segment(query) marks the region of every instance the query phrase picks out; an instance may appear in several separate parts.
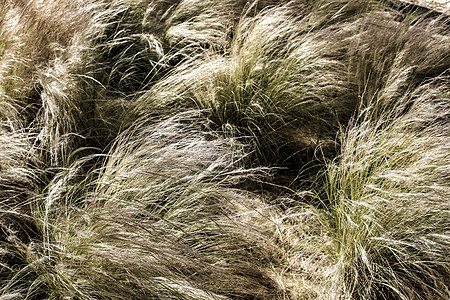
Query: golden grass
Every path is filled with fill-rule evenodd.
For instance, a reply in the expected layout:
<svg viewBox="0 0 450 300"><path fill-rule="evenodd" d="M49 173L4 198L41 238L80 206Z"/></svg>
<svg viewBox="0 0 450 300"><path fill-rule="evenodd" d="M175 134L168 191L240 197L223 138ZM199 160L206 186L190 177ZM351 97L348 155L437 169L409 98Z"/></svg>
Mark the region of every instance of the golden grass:
<svg viewBox="0 0 450 300"><path fill-rule="evenodd" d="M0 299L446 299L450 297L449 220L450 179L449 174L449 88L450 48L447 16L417 12L401 13L379 1L336 0L308 1L88 0L6 0L0 2Z"/></svg>

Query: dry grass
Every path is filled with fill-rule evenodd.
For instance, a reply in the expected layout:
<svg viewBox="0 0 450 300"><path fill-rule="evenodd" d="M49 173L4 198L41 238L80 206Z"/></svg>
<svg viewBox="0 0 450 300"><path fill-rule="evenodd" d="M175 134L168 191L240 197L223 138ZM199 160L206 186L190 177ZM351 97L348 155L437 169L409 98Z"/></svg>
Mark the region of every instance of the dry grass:
<svg viewBox="0 0 450 300"><path fill-rule="evenodd" d="M350 0L322 1L74 0L3 0L0 7L0 299L449 299L449 218L450 181L449 172L449 79L450 57L448 17L419 12L398 12L383 2Z"/></svg>
<svg viewBox="0 0 450 300"><path fill-rule="evenodd" d="M449 260L447 255L449 244L448 236L449 220L449 179L447 174L449 162L449 127L443 120L448 119L449 89L440 84L448 81L448 76L422 85L403 98L395 109L382 112L380 116L374 117L375 110L367 109L355 123L348 128L343 138L342 151L338 159L329 165L326 175L325 192L330 224L335 240L331 253L336 261L336 280L345 287L342 292L348 297L377 298L389 297L403 299L444 299L449 296L448 284Z"/></svg>

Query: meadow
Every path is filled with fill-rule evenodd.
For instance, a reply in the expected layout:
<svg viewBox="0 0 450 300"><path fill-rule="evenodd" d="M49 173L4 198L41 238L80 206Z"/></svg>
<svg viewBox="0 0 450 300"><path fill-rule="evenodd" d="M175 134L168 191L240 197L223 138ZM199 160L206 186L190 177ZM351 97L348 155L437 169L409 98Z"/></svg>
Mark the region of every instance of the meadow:
<svg viewBox="0 0 450 300"><path fill-rule="evenodd" d="M0 299L355 299L450 299L450 14L394 1L337 0L0 0Z"/></svg>

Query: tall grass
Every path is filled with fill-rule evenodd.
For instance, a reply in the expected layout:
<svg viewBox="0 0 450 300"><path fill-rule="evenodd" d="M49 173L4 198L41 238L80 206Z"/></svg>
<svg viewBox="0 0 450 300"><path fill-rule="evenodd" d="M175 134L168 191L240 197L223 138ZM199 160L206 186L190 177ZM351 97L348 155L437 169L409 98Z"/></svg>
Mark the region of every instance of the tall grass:
<svg viewBox="0 0 450 300"><path fill-rule="evenodd" d="M50 164L56 164L64 161L74 145L68 146L77 134L84 134L86 120L92 117L87 101L92 94L92 82L87 69L90 63L88 49L90 36L97 26L95 18L91 20L91 15L96 6L86 1L71 2L59 1L43 6L36 1L4 1L2 5L2 17L5 21L2 25L1 31L5 37L5 47L1 58L2 66L2 80L1 84L2 102L6 109L2 109L3 119L12 121L21 126L32 129L37 135L36 139L48 150Z"/></svg>
<svg viewBox="0 0 450 300"><path fill-rule="evenodd" d="M331 53L335 48L327 45L327 40L321 39L329 33L326 29L319 33L304 33L307 22L296 16L292 8L283 6L263 11L252 18L243 16L236 28L225 56L216 50L207 50L204 54L196 55L190 60L176 68L172 75L154 85L147 93L138 100L137 110L147 113L149 109L174 109L197 108L204 109L213 129L219 129L232 136L248 135L256 138L258 152L265 162L276 161L275 157L287 150L299 146L292 137L292 131L311 123L324 128L317 133L329 138L337 127L338 118L334 114L337 108L347 107L343 96L345 73L339 61L333 59Z"/></svg>
<svg viewBox="0 0 450 300"><path fill-rule="evenodd" d="M335 0L308 1L88 0L67 1L7 0L0 2L0 299L434 299L449 299L449 146L450 47L447 15L417 11L401 12L385 1Z"/></svg>
<svg viewBox="0 0 450 300"><path fill-rule="evenodd" d="M255 173L239 169L239 161L242 157L241 147L234 141L203 133L188 123L197 122L192 117L182 116L169 119L151 127L142 126L120 136L110 152L103 168L91 174L95 178L74 186L72 177L77 175L75 166L56 177L47 188L34 215L44 239L41 247L24 253L34 266L25 267L37 274L35 281L25 293L35 294L34 288L39 287L52 297L66 296L88 298L163 298L210 299L226 297L271 299L278 292L263 267L271 255L277 252L273 239L263 229L271 226L270 209L256 196L232 187ZM45 261L33 261L44 257ZM12 277L12 287L16 278Z"/></svg>
<svg viewBox="0 0 450 300"><path fill-rule="evenodd" d="M448 68L448 37L445 33L445 28L435 21L419 20L399 22L395 13L391 11L377 11L378 6L356 1L343 1L336 3L322 3L310 6L293 2L268 8L253 14L250 6L233 28L231 23L208 14L211 22L219 27L218 31L201 31L201 38L184 27L175 29L181 35L187 37L186 45L204 45L199 52L188 48L191 55L165 78L159 81L137 100L137 114L148 114L197 108L204 109L213 129L219 129L232 136L248 135L254 137L259 158L264 163L275 163L313 159L314 149L320 147L324 155L335 155L335 137L341 124L346 124L355 110L361 105L366 105L375 98L379 98L380 105L385 106L395 101L396 97L426 78L436 76ZM176 10L172 14L181 18ZM222 6L217 6L216 11L222 10ZM174 27L168 29L168 36ZM225 33L231 31L231 38ZM207 46L206 40L213 44ZM180 7L188 4L183 2Z"/></svg>
<svg viewBox="0 0 450 300"><path fill-rule="evenodd" d="M0 271L0 284L2 293L11 276L21 279L22 275L18 272L17 266L25 267L29 262L22 260L20 251L25 250L35 235L35 224L33 214L34 201L42 176L42 164L39 154L39 150L33 144L33 136L27 133L25 129L19 130L14 128L13 124L5 122L1 124L0 139L1 148L0 164L1 162L0 174ZM28 286L30 281L25 280Z"/></svg>
<svg viewBox="0 0 450 300"><path fill-rule="evenodd" d="M442 23L437 20L430 20L423 16L404 20L400 23L393 14L377 13L376 17L364 17L355 24L355 34L345 39L350 43L348 55L350 68L355 77L354 82L357 93L363 105L372 105L376 98L379 107L385 107L396 103L400 97L414 89L425 80L438 76L450 67L450 52L448 36L444 18Z"/></svg>
<svg viewBox="0 0 450 300"><path fill-rule="evenodd" d="M449 164L449 138L448 125L443 120L448 117L449 90L438 80L420 86L408 96L393 110L384 111L380 116L374 118L375 110L367 109L347 130L343 138L341 156L327 168L325 190L330 226L335 244L330 251L336 262L336 281L342 284L344 297L378 298L389 297L403 299L443 299L449 296L448 283L450 262L447 255L449 244L449 180L447 172ZM449 82L446 76L443 82Z"/></svg>

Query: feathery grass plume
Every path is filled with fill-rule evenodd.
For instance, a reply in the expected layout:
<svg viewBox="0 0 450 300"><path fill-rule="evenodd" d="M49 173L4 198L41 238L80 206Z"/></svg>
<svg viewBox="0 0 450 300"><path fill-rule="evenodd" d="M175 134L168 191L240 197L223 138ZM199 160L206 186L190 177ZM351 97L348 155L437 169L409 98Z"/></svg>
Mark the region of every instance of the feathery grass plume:
<svg viewBox="0 0 450 300"><path fill-rule="evenodd" d="M3 1L1 6L3 15L7 21L2 23L1 30L8 37L1 59L2 67L0 84L3 107L2 111L4 120L11 120L17 123L18 128L27 127L31 131L40 133L36 138L41 144L41 148L47 148L50 155L49 159L54 164L58 161L64 161L66 153L70 152L67 140L71 134L81 134L87 123L84 114L88 114L91 108L86 108L86 93L91 97L90 88L93 82L84 70L89 63L85 51L88 45L89 29L95 32L96 22L91 15L96 6L88 1L47 1L43 2L31 1Z"/></svg>
<svg viewBox="0 0 450 300"><path fill-rule="evenodd" d="M333 259L329 254L328 249L332 243L330 231L326 222L326 214L322 211L306 203L304 198L309 192L302 191L300 195L303 199L302 203L290 197L280 197L275 200L290 203L292 207L283 210L273 216L275 227L272 234L277 243L278 253L272 256L270 263L269 272L271 277L283 290L283 299L333 299L333 290L332 283L328 277L333 270Z"/></svg>
<svg viewBox="0 0 450 300"><path fill-rule="evenodd" d="M107 143L120 129L123 109L117 110L110 116L106 116L103 111L113 112L112 107L123 107L126 103L104 91L105 87L111 88L106 80L99 76L103 54L98 43L108 27L112 26L109 22L123 11L123 7L118 7L117 1L110 5L102 1L81 0L75 1L31 1L2 1L2 11L7 21L1 23L2 36L8 36L1 59L2 65L1 90L4 119L13 119L38 133L37 140L48 155L49 164L56 165L66 162L67 156L79 147L97 146L104 147Z"/></svg>
<svg viewBox="0 0 450 300"><path fill-rule="evenodd" d="M221 53L227 53L237 26L241 18L250 18L262 10L277 5L281 5L290 1L277 1L271 0L267 1L249 0L227 0L223 1L213 0L206 1L192 0L183 0L178 3L170 13L166 23L166 38L173 49L177 51L174 55L182 61L182 57L189 58L197 53L201 53L208 49L212 49L216 52Z"/></svg>
<svg viewBox="0 0 450 300"><path fill-rule="evenodd" d="M3 212L9 211L12 213L29 213L30 210L29 203L25 203L34 196L33 189L39 181L38 167L41 167L38 154L39 152L32 143L33 141L31 134L27 133L26 130L18 131L10 124L2 123L0 127L0 201Z"/></svg>
<svg viewBox="0 0 450 300"><path fill-rule="evenodd" d="M41 181L42 166L39 155L39 150L33 145L34 137L24 129L19 131L12 122L0 124L0 298L8 298L3 292L11 277L15 277L18 284L13 287L8 294L11 298L20 289L22 283L28 284L31 277L19 271L28 264L22 255L28 245L30 245L31 239L37 236L32 210L37 191Z"/></svg>
<svg viewBox="0 0 450 300"><path fill-rule="evenodd" d="M144 114L156 109L179 110L194 108L207 109L207 117L212 127L237 136L247 135L255 137L259 155L267 161L272 162L285 151L294 149L304 142L303 146L311 141L299 138L297 142L293 136L299 136L298 132L302 128L316 128L318 139L333 139L339 119L338 114L347 115L353 111L353 105L344 97L346 72L339 62L332 58L333 51L337 51L326 39L332 29L324 29L320 32L304 33L302 26L308 24L297 18L290 7L284 6L266 10L251 18L243 18L238 26L228 54L224 56L214 51L210 51L178 66L171 75L153 86L147 93L138 100L137 110Z"/></svg>
<svg viewBox="0 0 450 300"><path fill-rule="evenodd" d="M6 0L1 3L2 22L1 27L3 46L1 59L2 89L2 97L9 101L17 110L25 109L27 105L36 105L36 87L35 72L37 67L46 62L70 44L72 39L82 28L89 21L83 9L82 1L57 1L41 3L37 1L12 1ZM21 107L17 108L14 104L16 100Z"/></svg>
<svg viewBox="0 0 450 300"><path fill-rule="evenodd" d="M400 22L398 13L388 12L373 12L362 17L352 25L354 34L346 38L346 42L349 43L347 56L349 61L350 70L356 77L354 81L356 85L357 94L363 105L373 104L374 99L378 102L377 106L383 106L394 105L397 98L418 86L422 81L439 75L450 67L450 37L444 18L430 19L426 16L419 16L412 20L405 18Z"/></svg>
<svg viewBox="0 0 450 300"><path fill-rule="evenodd" d="M112 1L111 6L116 12L110 20L102 36L96 41L98 50L101 54L99 62L99 72L103 74L100 80L110 87L113 91L130 96L160 79L170 71L172 67L209 48L224 52L230 43L230 38L233 27L238 21L246 1L220 1L172 0L170 1ZM258 0L252 5L258 7Z"/></svg>
<svg viewBox="0 0 450 300"><path fill-rule="evenodd" d="M29 60L30 54L24 53L30 50L23 46L26 42L25 34L21 28L20 15L18 9L14 9L11 1L2 1L0 5L0 38L1 42L0 68L0 78L1 116L2 120L19 120L20 104L23 104L23 99L18 99L21 94L28 94L32 92L33 86L31 83L30 73L26 66Z"/></svg>
<svg viewBox="0 0 450 300"><path fill-rule="evenodd" d="M450 134L448 125L449 109L449 77L445 76L421 85L409 94L405 95L393 109L384 110L379 116L376 110L366 109L355 124L349 126L343 138L341 156L329 165L326 172L325 201L328 207L329 227L334 237L334 244L329 250L336 263L334 272L330 273L330 280L336 283L336 297L353 298L434 299L447 299L450 295L449 287L450 263L448 252L450 248L450 208L449 204L450 194L449 156Z"/></svg>
<svg viewBox="0 0 450 300"><path fill-rule="evenodd" d="M211 48L223 52L228 48L231 40L231 35L234 26L238 21L243 10L245 1L216 1L182 0L171 13L167 21L167 25L166 37L170 45L179 50L179 55L184 54L190 57L197 51L202 52L206 49Z"/></svg>
<svg viewBox="0 0 450 300"><path fill-rule="evenodd" d="M189 299L273 299L282 289L272 280L267 267L279 251L271 234L273 225L272 216L278 213L276 208L265 205L255 194L234 188L236 184L256 175L258 171L241 169L238 162L246 156L241 147L235 140L222 138L211 132L205 133L198 129L199 121L189 113L171 118L150 126L140 125L118 137L103 168L94 177L71 189L70 183L76 167L68 169L64 176L56 176L43 196L41 208L34 213L44 237L37 248L26 254L31 262L29 266L37 275L29 288L40 287L33 293L43 292L52 297L79 297L89 299L107 298L126 299L132 298Z"/></svg>

